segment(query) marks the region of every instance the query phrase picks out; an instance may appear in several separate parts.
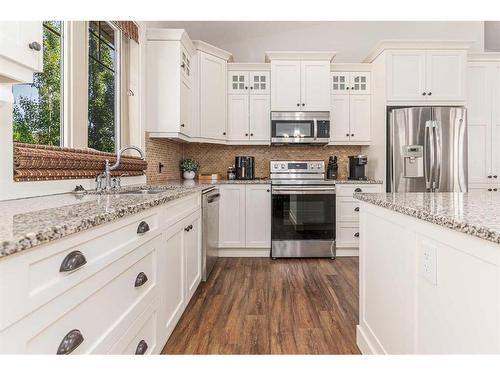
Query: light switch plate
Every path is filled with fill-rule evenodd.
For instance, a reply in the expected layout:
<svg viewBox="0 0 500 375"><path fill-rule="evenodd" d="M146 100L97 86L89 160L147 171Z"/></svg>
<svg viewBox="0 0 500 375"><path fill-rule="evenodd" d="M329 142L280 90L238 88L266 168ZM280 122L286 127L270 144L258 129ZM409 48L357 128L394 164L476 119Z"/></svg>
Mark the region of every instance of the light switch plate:
<svg viewBox="0 0 500 375"><path fill-rule="evenodd" d="M435 246L425 242L421 244L420 259L420 272L421 276L433 285L437 285L437 250Z"/></svg>

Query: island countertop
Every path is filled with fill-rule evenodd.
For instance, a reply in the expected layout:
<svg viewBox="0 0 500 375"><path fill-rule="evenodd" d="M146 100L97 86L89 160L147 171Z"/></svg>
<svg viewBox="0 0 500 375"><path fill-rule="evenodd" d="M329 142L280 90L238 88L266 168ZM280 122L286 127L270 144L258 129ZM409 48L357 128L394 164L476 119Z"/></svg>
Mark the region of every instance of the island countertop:
<svg viewBox="0 0 500 375"><path fill-rule="evenodd" d="M357 193L353 196L361 201L382 207L406 215L451 229L460 232L500 244L500 196L495 194L487 194L480 192L470 192L468 193Z"/></svg>
<svg viewBox="0 0 500 375"><path fill-rule="evenodd" d="M191 184L179 182L158 186L143 186L148 189L159 189L165 191L155 194L95 194L91 193L80 196L71 193L4 201L0 201L0 258L89 229L114 220L137 213L194 193L198 193L214 184L200 184L193 181ZM123 190L138 188L142 186L122 187Z"/></svg>

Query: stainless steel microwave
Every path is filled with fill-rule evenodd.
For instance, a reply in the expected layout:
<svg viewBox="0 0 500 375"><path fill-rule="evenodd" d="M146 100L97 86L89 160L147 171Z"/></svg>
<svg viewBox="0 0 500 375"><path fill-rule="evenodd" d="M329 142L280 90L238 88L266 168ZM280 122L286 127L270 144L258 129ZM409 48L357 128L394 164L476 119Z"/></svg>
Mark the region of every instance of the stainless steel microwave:
<svg viewBox="0 0 500 375"><path fill-rule="evenodd" d="M329 142L330 134L330 112L326 111L324 112L271 112L271 143L276 144L289 144L298 143L305 144L310 143L321 144L325 144Z"/></svg>

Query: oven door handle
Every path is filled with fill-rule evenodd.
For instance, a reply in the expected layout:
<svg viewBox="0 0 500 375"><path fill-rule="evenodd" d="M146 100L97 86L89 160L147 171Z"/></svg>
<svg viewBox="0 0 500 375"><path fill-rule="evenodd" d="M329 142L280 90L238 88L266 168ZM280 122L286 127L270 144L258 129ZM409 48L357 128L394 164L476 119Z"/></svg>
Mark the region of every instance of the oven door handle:
<svg viewBox="0 0 500 375"><path fill-rule="evenodd" d="M308 187L308 188L293 189L279 188L273 188L272 190L272 194L275 195L286 195L295 194L299 195L312 194L330 194L334 195L335 193L335 188L312 188Z"/></svg>

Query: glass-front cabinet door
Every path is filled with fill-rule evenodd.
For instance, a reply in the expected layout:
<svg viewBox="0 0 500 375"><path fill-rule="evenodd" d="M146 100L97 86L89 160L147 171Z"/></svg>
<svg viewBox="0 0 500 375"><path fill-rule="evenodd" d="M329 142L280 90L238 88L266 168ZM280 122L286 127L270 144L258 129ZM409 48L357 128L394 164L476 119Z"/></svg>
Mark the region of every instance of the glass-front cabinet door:
<svg viewBox="0 0 500 375"><path fill-rule="evenodd" d="M270 94L270 72L264 71L258 72L249 72L250 78L250 83L249 85L251 94Z"/></svg>
<svg viewBox="0 0 500 375"><path fill-rule="evenodd" d="M331 80L330 84L331 90L331 94L344 94L349 92L350 87L350 83L349 72L332 72L331 75Z"/></svg>
<svg viewBox="0 0 500 375"><path fill-rule="evenodd" d="M244 94L248 93L249 89L249 73L245 71L229 71L228 76L228 94Z"/></svg>
<svg viewBox="0 0 500 375"><path fill-rule="evenodd" d="M370 94L370 72L350 72L350 83L351 89L350 87L351 94Z"/></svg>

